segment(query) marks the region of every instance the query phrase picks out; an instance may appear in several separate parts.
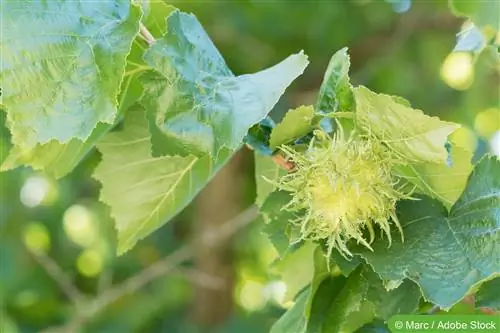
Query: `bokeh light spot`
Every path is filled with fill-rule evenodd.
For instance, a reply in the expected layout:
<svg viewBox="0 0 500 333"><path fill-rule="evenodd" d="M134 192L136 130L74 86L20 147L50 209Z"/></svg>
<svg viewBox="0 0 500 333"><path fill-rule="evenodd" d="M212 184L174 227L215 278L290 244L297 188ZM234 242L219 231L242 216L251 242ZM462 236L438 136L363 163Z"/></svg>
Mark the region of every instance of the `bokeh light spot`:
<svg viewBox="0 0 500 333"><path fill-rule="evenodd" d="M454 52L449 54L443 63L441 69L441 77L446 84L452 88L458 90L465 90L469 88L473 82L474 78L474 68L473 59L472 55L466 52Z"/></svg>
<svg viewBox="0 0 500 333"><path fill-rule="evenodd" d="M20 199L23 205L31 208L40 205L48 193L49 191L49 182L44 177L38 176L32 176L27 179L21 189L20 194Z"/></svg>
<svg viewBox="0 0 500 333"><path fill-rule="evenodd" d="M497 156L500 157L500 130L496 132L495 133L490 141L490 148L492 153Z"/></svg>
<svg viewBox="0 0 500 333"><path fill-rule="evenodd" d="M265 303L264 294L263 292L264 286L263 284L252 280L246 280L242 282L242 286L239 295L239 302L243 308L249 311L255 311L260 309L264 307Z"/></svg>
<svg viewBox="0 0 500 333"><path fill-rule="evenodd" d="M98 238L98 233L96 229L96 225L94 215L87 207L80 205L73 205L66 210L63 216L63 228L68 238L75 243L83 247L89 247L93 245Z"/></svg>
<svg viewBox="0 0 500 333"><path fill-rule="evenodd" d="M97 251L90 249L86 249L78 256L76 264L79 272L83 275L87 277L94 277L98 275L102 272L103 268L103 260L101 255Z"/></svg>
<svg viewBox="0 0 500 333"><path fill-rule="evenodd" d="M42 224L38 222L32 222L25 227L23 233L23 238L25 246L29 249L36 252L47 252L50 247L50 235L46 227Z"/></svg>
<svg viewBox="0 0 500 333"><path fill-rule="evenodd" d="M477 114L474 123L474 127L477 133L483 137L488 139L492 137L495 132L500 130L500 109L496 108L491 108Z"/></svg>
<svg viewBox="0 0 500 333"><path fill-rule="evenodd" d="M272 281L266 285L263 290L263 294L266 301L272 300L278 304L282 305L284 303L286 291L287 288L285 283L282 281Z"/></svg>
<svg viewBox="0 0 500 333"><path fill-rule="evenodd" d="M34 305L39 302L40 298L39 294L35 291L31 290L23 290L16 295L14 299L14 303L19 307L29 307Z"/></svg>

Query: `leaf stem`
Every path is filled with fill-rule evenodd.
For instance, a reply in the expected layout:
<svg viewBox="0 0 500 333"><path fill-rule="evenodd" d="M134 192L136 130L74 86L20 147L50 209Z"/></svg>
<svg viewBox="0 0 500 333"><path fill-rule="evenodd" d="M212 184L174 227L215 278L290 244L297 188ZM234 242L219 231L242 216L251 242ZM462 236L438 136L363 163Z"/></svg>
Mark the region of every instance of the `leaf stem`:
<svg viewBox="0 0 500 333"><path fill-rule="evenodd" d="M149 46L153 45L156 41L155 37L151 34L151 33L141 21L139 24L139 35L147 42Z"/></svg>

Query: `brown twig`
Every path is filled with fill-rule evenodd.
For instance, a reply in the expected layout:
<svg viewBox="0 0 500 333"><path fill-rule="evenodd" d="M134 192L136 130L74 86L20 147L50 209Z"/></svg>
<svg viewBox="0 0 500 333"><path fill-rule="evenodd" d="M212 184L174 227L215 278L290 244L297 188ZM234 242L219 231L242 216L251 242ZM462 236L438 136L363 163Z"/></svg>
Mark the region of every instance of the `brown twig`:
<svg viewBox="0 0 500 333"><path fill-rule="evenodd" d="M67 275L57 263L44 253L40 251L36 251L29 248L27 248L34 258L45 271L59 286L63 292L74 304L77 309L81 302L85 297L80 293L78 289L68 277Z"/></svg>
<svg viewBox="0 0 500 333"><path fill-rule="evenodd" d="M79 327L92 318L105 308L122 297L126 295L137 291L154 280L167 274L176 271L186 272L186 270L179 269L178 266L193 257L193 250L190 244L186 244L171 254L142 271L126 280L120 284L107 290L89 302L86 308L79 308L74 319L64 326L55 328L49 328L41 333L75 333L75 327ZM233 235L251 222L257 217L259 210L256 205L251 205L237 216L211 232L204 234L195 242L207 242L210 244L214 244L223 240ZM206 275L201 276L196 272L188 271L190 278L194 278L200 283L200 278L211 287L218 288L218 281L208 280Z"/></svg>

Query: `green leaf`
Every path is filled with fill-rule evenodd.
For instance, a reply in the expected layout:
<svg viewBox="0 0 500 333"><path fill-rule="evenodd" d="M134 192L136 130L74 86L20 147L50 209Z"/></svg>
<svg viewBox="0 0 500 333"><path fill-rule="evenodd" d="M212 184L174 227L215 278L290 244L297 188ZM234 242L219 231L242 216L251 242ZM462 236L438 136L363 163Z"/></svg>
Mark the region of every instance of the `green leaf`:
<svg viewBox="0 0 500 333"><path fill-rule="evenodd" d="M145 112L139 108L135 108L128 111L122 131L110 132L96 145L102 156L102 160L94 172L94 178L102 183L100 199L111 207L111 214L115 221L118 234L118 253L122 254L129 249L140 239L145 237L168 221L182 210L206 184L220 167L226 162L231 153L227 151L219 154L219 160L214 162L208 155L200 158L193 156L168 156L155 158L151 156L151 149L150 136Z"/></svg>
<svg viewBox="0 0 500 333"><path fill-rule="evenodd" d="M348 277L346 284L331 304L328 314L323 325L323 332L333 333L334 332L353 332L376 319L380 319L387 320L395 314L403 314L412 313L417 310L421 296L418 286L407 280L402 283L399 287L391 291L387 291L382 282L376 274L366 266L359 268Z"/></svg>
<svg viewBox="0 0 500 333"><path fill-rule="evenodd" d="M325 321L328 317L333 303L342 291L346 283L347 279L342 276L329 276L322 280L316 291L310 293L310 312L305 314L308 319L306 333L328 333L330 328L325 326Z"/></svg>
<svg viewBox="0 0 500 333"><path fill-rule="evenodd" d="M83 141L76 139L72 139L66 143L61 143L55 140L49 142L42 145L38 144L34 147L26 149L18 146L13 146L7 157L1 166L1 171L5 171L17 168L23 165L29 166L36 170L44 171L48 175L56 179L61 178L71 172L87 153L93 148L95 143L108 131L113 127L113 125L99 124L87 140Z"/></svg>
<svg viewBox="0 0 500 333"><path fill-rule="evenodd" d="M427 197L423 197L418 201L403 201L398 205L397 214L404 231L404 243L394 234L392 244L389 248L386 240L378 239L372 244L373 252L356 245L352 250L363 257L383 279L396 281L408 278L418 283L428 301L446 309L458 302L477 285L500 272L500 235L499 231L500 219L500 161L494 157L485 157L476 166L469 179L463 194L453 206L450 213L438 202Z"/></svg>
<svg viewBox="0 0 500 333"><path fill-rule="evenodd" d="M287 302L293 300L297 293L309 284L313 278L314 274L314 255L317 245L311 242L307 242L294 251L288 251L285 256L274 265L274 268L278 271L281 276L282 281L286 284L286 292L284 302Z"/></svg>
<svg viewBox="0 0 500 333"><path fill-rule="evenodd" d="M138 30L141 11L139 7L132 5L130 1L104 0L99 2L77 1L3 1L0 19L2 22L3 38L0 45L2 52L2 64L0 68L0 80L3 85L3 102L7 110L7 124L11 131L13 144L27 149L56 140L65 143L73 139L86 140L99 123L114 123L117 113L117 97L125 67L125 61Z"/></svg>
<svg viewBox="0 0 500 333"><path fill-rule="evenodd" d="M451 158L451 166L438 163L422 163L402 165L397 167L396 173L416 185L419 192L426 195L439 200L448 208L452 206L464 190L469 175L472 170L472 166L471 161L472 157L472 153L456 145L452 145L450 154Z"/></svg>
<svg viewBox="0 0 500 333"><path fill-rule="evenodd" d="M261 155L269 156L273 155L273 150L269 146L270 134L275 125L274 121L268 116L261 121L257 124L251 127L248 132L243 141L250 148Z"/></svg>
<svg viewBox="0 0 500 333"><path fill-rule="evenodd" d="M146 53L145 60L155 71L150 71L141 77L145 90L144 104L148 111L153 143L153 156L173 154L202 156L206 154L216 155L223 146L231 150L239 146L250 127L266 117L290 83L303 72L308 63L307 58L303 53L292 55L277 65L257 73L249 75L234 76L202 27L194 16L175 10L167 19L168 33L157 41Z"/></svg>
<svg viewBox="0 0 500 333"><path fill-rule="evenodd" d="M476 307L484 307L492 309L496 311L500 311L500 276L489 281L484 282L481 286L479 290L476 295Z"/></svg>
<svg viewBox="0 0 500 333"><path fill-rule="evenodd" d="M321 285L325 279L329 278L334 276L330 270L326 259L323 251L319 245L315 249L313 256L314 256L314 274L312 279L310 288L311 292L306 310L306 317L309 318L311 317L311 312L313 304L314 296Z"/></svg>
<svg viewBox="0 0 500 333"><path fill-rule="evenodd" d="M450 6L455 15L468 17L480 28L489 27L497 31L500 30L500 3L497 1L481 1L459 0L449 0Z"/></svg>
<svg viewBox="0 0 500 333"><path fill-rule="evenodd" d="M354 88L356 104L356 118L357 126L363 131L374 136L407 161L412 163L427 162L445 164L448 157L448 153L445 147L448 135L458 128L458 124L442 121L435 117L429 117L422 112L401 103L401 100L389 95L374 93L365 87L361 86Z"/></svg>
<svg viewBox="0 0 500 333"><path fill-rule="evenodd" d="M291 199L290 193L283 191L275 191L270 194L262 205L261 208L261 215L263 220L266 224L263 229L263 230L268 236L271 242L276 249L280 257L283 258L292 244L295 243L292 233L292 226L290 222L297 218L297 213L282 209Z"/></svg>
<svg viewBox="0 0 500 333"><path fill-rule="evenodd" d="M262 206L269 194L277 189L276 185L272 184L280 177L287 173L286 171L273 161L273 159L269 156L262 155L256 152L254 155L255 164L255 168L256 198L255 202L258 206Z"/></svg>
<svg viewBox="0 0 500 333"><path fill-rule="evenodd" d="M344 256L340 254L338 250L334 249L331 254L331 263L338 266L342 275L346 276L346 277L350 275L362 262L361 258L358 256L354 256L348 260Z"/></svg>
<svg viewBox="0 0 500 333"><path fill-rule="evenodd" d="M297 298L295 303L273 326L270 331L270 333L305 333L306 328L307 324L307 320L304 314L310 290L303 290Z"/></svg>
<svg viewBox="0 0 500 333"><path fill-rule="evenodd" d="M359 329L354 333L391 333L389 329L386 324L382 321L380 320L376 320L371 323L364 325Z"/></svg>
<svg viewBox="0 0 500 333"><path fill-rule="evenodd" d="M352 90L352 87L349 80L348 73L350 65L350 59L346 48L342 48L333 55L325 72L322 84L321 84L315 108L318 113L326 114L337 111L353 111L354 101Z"/></svg>
<svg viewBox="0 0 500 333"><path fill-rule="evenodd" d="M270 147L274 149L280 146L291 142L306 135L311 131L314 114L314 108L311 106L302 106L288 111L283 119L273 130L270 137Z"/></svg>

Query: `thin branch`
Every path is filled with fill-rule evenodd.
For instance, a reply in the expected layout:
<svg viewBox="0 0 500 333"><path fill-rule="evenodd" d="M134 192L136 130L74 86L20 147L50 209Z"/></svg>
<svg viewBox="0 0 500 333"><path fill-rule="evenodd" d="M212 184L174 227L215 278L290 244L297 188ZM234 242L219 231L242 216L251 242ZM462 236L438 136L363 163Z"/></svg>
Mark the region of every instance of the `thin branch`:
<svg viewBox="0 0 500 333"><path fill-rule="evenodd" d="M36 251L29 248L27 248L34 258L45 271L59 286L63 292L74 304L77 309L80 305L84 297L62 269L57 263L44 253L40 251Z"/></svg>
<svg viewBox="0 0 500 333"><path fill-rule="evenodd" d="M73 333L75 327L79 327L96 315L105 308L125 295L136 292L154 280L167 274L177 271L188 273L190 278L202 283L213 288L220 287L214 279L205 275L201 275L197 272L183 270L178 267L182 263L191 259L194 253L190 244L186 244L171 254L116 286L109 289L90 301L88 308L84 309L79 309L74 319L66 325L56 328L49 328L41 333ZM212 231L204 234L199 239L195 239L196 242L206 242L209 244L215 244L235 234L255 219L258 215L259 210L256 205L251 205L234 218Z"/></svg>
<svg viewBox="0 0 500 333"><path fill-rule="evenodd" d="M193 283L203 287L204 288L214 290L220 290L224 288L224 281L220 278L211 275L201 271L194 269L178 268L173 271L180 273L187 279Z"/></svg>

